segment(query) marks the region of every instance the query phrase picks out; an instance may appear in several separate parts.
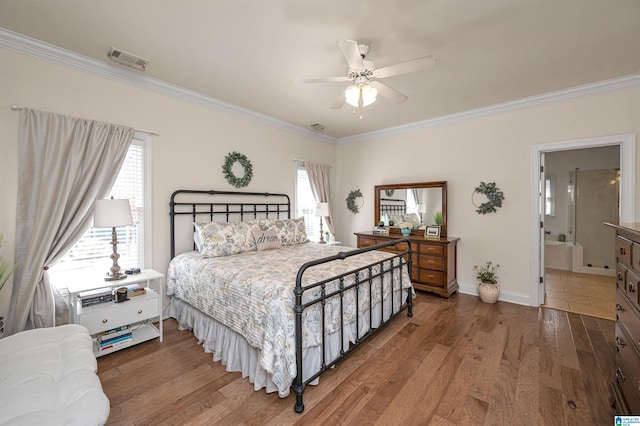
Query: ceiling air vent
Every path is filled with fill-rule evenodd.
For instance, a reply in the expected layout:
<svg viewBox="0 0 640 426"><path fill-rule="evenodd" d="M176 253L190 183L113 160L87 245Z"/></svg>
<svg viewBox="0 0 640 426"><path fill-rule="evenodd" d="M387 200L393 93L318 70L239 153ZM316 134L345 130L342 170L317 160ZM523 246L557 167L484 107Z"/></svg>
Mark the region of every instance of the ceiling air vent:
<svg viewBox="0 0 640 426"><path fill-rule="evenodd" d="M310 125L310 128L316 131L321 132L325 130L325 126L319 123L315 123Z"/></svg>
<svg viewBox="0 0 640 426"><path fill-rule="evenodd" d="M107 56L112 60L120 64L140 70L145 71L146 67L150 61L135 55L113 47L111 47Z"/></svg>

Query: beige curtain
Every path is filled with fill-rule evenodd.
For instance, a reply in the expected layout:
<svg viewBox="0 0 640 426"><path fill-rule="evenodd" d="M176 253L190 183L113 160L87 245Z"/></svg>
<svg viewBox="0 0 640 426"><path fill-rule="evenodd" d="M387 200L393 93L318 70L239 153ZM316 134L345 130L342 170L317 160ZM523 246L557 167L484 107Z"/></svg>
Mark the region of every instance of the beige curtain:
<svg viewBox="0 0 640 426"><path fill-rule="evenodd" d="M19 177L16 231L16 250L15 257L18 267L15 273L7 328L9 335L27 329L54 326L54 293L48 279L47 266L55 263L84 234L91 224L95 199L107 197L125 158L135 129L23 108L20 118L19 153Z"/></svg>
<svg viewBox="0 0 640 426"><path fill-rule="evenodd" d="M329 203L329 216L324 219L330 233L335 236L335 231L332 221L330 196L331 192L330 181L330 172L331 168L329 165L304 162L305 169L306 169L313 195L317 202L325 202Z"/></svg>

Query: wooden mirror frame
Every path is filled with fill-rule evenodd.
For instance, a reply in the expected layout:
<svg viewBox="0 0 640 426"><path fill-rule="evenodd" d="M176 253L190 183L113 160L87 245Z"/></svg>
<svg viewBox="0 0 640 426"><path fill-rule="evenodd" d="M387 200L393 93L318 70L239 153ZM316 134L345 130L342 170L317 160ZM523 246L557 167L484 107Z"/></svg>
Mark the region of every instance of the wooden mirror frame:
<svg viewBox="0 0 640 426"><path fill-rule="evenodd" d="M441 188L442 192L442 222L440 236L445 238L447 234L447 181L434 181L432 182L408 183L400 184L374 185L374 226L377 226L380 220L381 191L390 190L419 189L428 188ZM412 234L424 234L424 230L417 230L413 229ZM400 232L399 227L391 227L392 232Z"/></svg>

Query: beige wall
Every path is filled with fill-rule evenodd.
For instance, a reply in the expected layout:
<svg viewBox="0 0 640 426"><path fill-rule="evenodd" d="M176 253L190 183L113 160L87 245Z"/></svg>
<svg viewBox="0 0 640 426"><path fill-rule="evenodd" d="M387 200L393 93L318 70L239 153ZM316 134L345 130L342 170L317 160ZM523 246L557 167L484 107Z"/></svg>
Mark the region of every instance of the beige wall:
<svg viewBox="0 0 640 426"><path fill-rule="evenodd" d="M245 154L253 163L253 179L246 190L294 193L294 159L310 160L335 166L336 145L256 122L242 117L215 109L191 104L169 97L96 76L4 49L0 49L0 139L2 165L0 169L0 231L6 234L5 256L13 253L18 171L18 131L19 113L11 110L10 105L16 103L36 109L126 125L160 133L152 142L153 192L153 268L166 273L169 257L168 201L173 190L188 188L235 190L225 181L221 168L226 155L234 150ZM0 316L7 314L10 296L10 284L0 292Z"/></svg>
<svg viewBox="0 0 640 426"><path fill-rule="evenodd" d="M490 260L501 265L499 272L502 297L527 304L530 290L531 225L531 145L627 133L638 133L640 129L640 87L623 90L483 117L422 128L414 131L338 145L338 191L334 197L342 201L351 190L360 188L365 198L365 205L360 215L346 213L340 217L336 227L342 231L341 239L355 245L355 238L345 232L370 229L373 225L373 188L376 184L439 180L448 180L448 235L461 237L458 249L458 278L464 292L475 290L474 265ZM497 214L477 215L471 202L472 191L481 181L495 182L505 195L504 205ZM640 197L636 195L636 205Z"/></svg>
<svg viewBox="0 0 640 426"><path fill-rule="evenodd" d="M353 232L368 229L373 225L373 188L375 184L438 180L449 181L449 235L459 236L458 276L464 292L475 291L473 265L490 260L501 264L500 277L503 294L507 299L525 303L529 299L531 196L531 145L640 131L640 88L634 88L510 112L429 127L336 146L215 109L196 105L0 48L0 143L3 161L0 170L0 228L7 236L9 253L13 250L17 177L18 113L8 108L12 102L47 111L123 124L160 133L153 143L153 267L165 273L169 256L167 202L172 191L179 188L233 189L223 178L221 167L225 155L234 149L251 158L255 175L248 190L294 192L293 159L308 159L335 165L334 209L338 241L355 246ZM473 189L480 181L495 182L506 195L504 206L497 214L479 216L470 202ZM346 209L345 199L350 191L358 188L364 193L365 203L360 213L355 215ZM0 294L0 316L7 313L9 294L7 286Z"/></svg>

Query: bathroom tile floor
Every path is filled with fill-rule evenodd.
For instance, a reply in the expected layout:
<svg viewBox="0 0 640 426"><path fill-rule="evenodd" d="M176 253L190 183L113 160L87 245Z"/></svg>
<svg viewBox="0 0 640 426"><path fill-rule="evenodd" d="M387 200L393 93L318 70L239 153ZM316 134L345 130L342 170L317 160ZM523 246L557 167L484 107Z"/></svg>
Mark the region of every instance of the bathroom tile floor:
<svg viewBox="0 0 640 426"><path fill-rule="evenodd" d="M606 319L615 320L615 296L616 290L615 277L586 274L547 268L545 272L546 292L544 307L590 316Z"/></svg>

